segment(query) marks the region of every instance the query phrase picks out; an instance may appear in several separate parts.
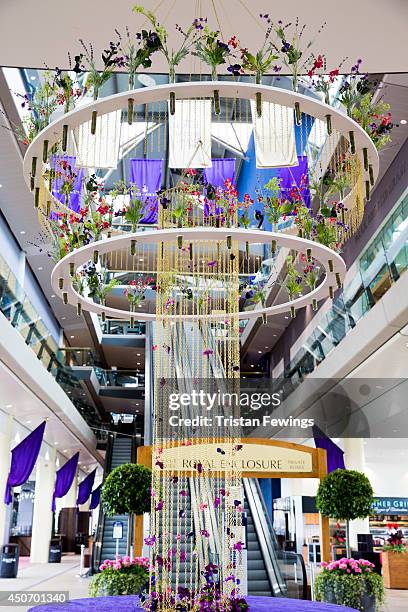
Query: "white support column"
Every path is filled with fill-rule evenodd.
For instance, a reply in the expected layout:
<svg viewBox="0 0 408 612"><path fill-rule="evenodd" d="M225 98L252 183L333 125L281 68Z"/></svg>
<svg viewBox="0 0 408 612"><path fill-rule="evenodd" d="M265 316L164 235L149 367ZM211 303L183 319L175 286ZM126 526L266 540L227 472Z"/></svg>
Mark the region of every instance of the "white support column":
<svg viewBox="0 0 408 612"><path fill-rule="evenodd" d="M48 563L49 548L52 530L53 513L51 508L52 504L52 498L55 484L56 466L56 452L54 448L49 451L49 459L38 458L36 472L36 480L34 504L32 534L30 561L34 563Z"/></svg>
<svg viewBox="0 0 408 612"><path fill-rule="evenodd" d="M11 441L13 422L13 417L10 415L5 415L1 414L0 421L1 426L0 431L0 505L0 546L8 542L8 530L7 519L9 515L7 511L7 507L4 501L4 496L11 460Z"/></svg>
<svg viewBox="0 0 408 612"><path fill-rule="evenodd" d="M355 470L360 472L365 473L365 463L364 442L364 438L344 438L344 455L345 465L347 469ZM350 522L350 542L351 548L357 549L357 533L366 534L370 533L369 522L369 518L364 519L359 519Z"/></svg>

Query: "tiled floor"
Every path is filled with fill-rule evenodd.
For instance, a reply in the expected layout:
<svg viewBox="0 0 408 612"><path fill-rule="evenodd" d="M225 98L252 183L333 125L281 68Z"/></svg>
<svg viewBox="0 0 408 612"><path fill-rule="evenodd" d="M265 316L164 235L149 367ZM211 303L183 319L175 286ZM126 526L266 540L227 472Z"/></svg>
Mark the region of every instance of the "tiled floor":
<svg viewBox="0 0 408 612"><path fill-rule="evenodd" d="M0 594L5 591L14 591L18 590L35 591L59 591L64 590L69 592L70 599L84 598L88 596L89 578L83 578L79 577L79 556L64 556L62 560L61 564L31 564L23 559L19 569L19 574L17 579L0 579ZM386 590L386 604L383 610L385 612L408 612L408 591ZM27 612L30 606L11 608L19 612ZM8 609L4 607L0 607L0 611Z"/></svg>

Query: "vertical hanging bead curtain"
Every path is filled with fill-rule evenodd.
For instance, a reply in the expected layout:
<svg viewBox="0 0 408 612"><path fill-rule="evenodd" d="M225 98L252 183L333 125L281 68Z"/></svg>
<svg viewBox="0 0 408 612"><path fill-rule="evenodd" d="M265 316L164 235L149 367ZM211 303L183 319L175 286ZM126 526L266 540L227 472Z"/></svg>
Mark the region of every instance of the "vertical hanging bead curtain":
<svg viewBox="0 0 408 612"><path fill-rule="evenodd" d="M79 456L79 452L78 452L65 463L57 472L56 476L56 480L52 503L52 511L54 512L56 508L56 504L55 502L56 498L60 498L65 496L68 492L71 486L73 481L76 474L78 464Z"/></svg>
<svg viewBox="0 0 408 612"><path fill-rule="evenodd" d="M100 502L100 497L102 484L100 484L97 488L92 491L91 500L89 509L91 510L96 509Z"/></svg>
<svg viewBox="0 0 408 612"><path fill-rule="evenodd" d="M131 183L135 184L141 191L134 196L142 199L145 203L141 223L156 223L158 214L158 202L156 193L161 188L163 159L130 159L130 177Z"/></svg>
<svg viewBox="0 0 408 612"><path fill-rule="evenodd" d="M88 499L91 494L95 478L96 472L96 467L80 484L78 488L77 504L78 506L84 504Z"/></svg>
<svg viewBox="0 0 408 612"><path fill-rule="evenodd" d="M10 504L12 500L12 487L20 485L27 481L33 469L39 454L43 438L46 423L45 421L40 425L12 450L12 457L10 470L6 486L5 496L4 500L6 504Z"/></svg>
<svg viewBox="0 0 408 612"><path fill-rule="evenodd" d="M329 473L337 469L345 469L344 453L340 447L338 446L316 426L313 426L313 432L314 440L316 448L320 448L327 451L327 469L328 473Z"/></svg>

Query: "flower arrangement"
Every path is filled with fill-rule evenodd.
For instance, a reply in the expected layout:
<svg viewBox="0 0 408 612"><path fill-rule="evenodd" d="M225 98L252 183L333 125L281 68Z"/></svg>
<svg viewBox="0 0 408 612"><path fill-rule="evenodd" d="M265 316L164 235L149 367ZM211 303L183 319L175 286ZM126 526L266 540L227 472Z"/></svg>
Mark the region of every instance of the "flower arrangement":
<svg viewBox="0 0 408 612"><path fill-rule="evenodd" d="M134 312L136 307L140 306L142 302L145 298L145 293L147 289L154 281L153 277L146 277L140 276L139 278L131 280L128 284L127 288L124 290L124 294L128 299L131 311Z"/></svg>
<svg viewBox="0 0 408 612"><path fill-rule="evenodd" d="M351 558L344 558L330 563L321 563L322 568L322 572L317 576L315 584L315 592L317 600L340 605L347 606L362 612L368 608L369 603L374 601L375 609L379 610L384 602L384 587L382 578L373 571L374 565L370 562L363 559L355 560Z"/></svg>
<svg viewBox="0 0 408 612"><path fill-rule="evenodd" d="M270 71L279 72L282 68L273 64L279 57L275 51L273 43L271 40L271 35L273 31L273 24L268 14L259 14L260 18L266 22L267 26L262 46L256 53L250 53L248 49L244 48L240 49L242 69L245 73L253 74L255 77L255 82L259 85L262 81L262 77ZM232 39L228 42L231 43Z"/></svg>
<svg viewBox="0 0 408 612"><path fill-rule="evenodd" d="M397 523L387 523L387 531L389 535L383 548L384 551L399 553L403 553L408 552L408 548L406 546L403 541L403 535L402 531Z"/></svg>
<svg viewBox="0 0 408 612"><path fill-rule="evenodd" d="M307 76L312 79L312 84L315 90L316 91L322 93L326 104L330 105L330 90L333 84L339 75L340 69L345 60L343 60L338 66L327 73L326 57L320 54L312 59L312 63L307 73Z"/></svg>
<svg viewBox="0 0 408 612"><path fill-rule="evenodd" d="M150 564L148 559L143 557L133 557L127 556L122 557L118 556L113 560L106 559L99 567L100 572L93 577L89 589L89 593L91 597L139 594L148 581Z"/></svg>
<svg viewBox="0 0 408 612"><path fill-rule="evenodd" d="M291 22L284 24L280 19L274 28L280 46L274 45L278 51L280 59L292 75L292 88L295 93L298 89L300 75L313 59L311 55L305 58L305 54L312 46L316 37L308 41L302 49L302 45L304 38L304 33L306 28L306 24L300 25L298 17L294 24ZM319 28L316 35L319 35L326 25L325 21Z"/></svg>
<svg viewBox="0 0 408 612"><path fill-rule="evenodd" d="M168 45L168 33L165 27L159 23L153 12L147 10L142 6L137 5L133 7L133 11L143 15L150 22L154 29L154 37L156 50L160 51L165 57L168 63L169 75L169 82L174 83L176 79L175 73L175 69L180 63L189 53L191 49L194 45L200 29L200 25L201 21L196 19L185 32L178 24L175 29L182 35L182 42L178 50L170 49Z"/></svg>
<svg viewBox="0 0 408 612"><path fill-rule="evenodd" d="M211 80L216 81L217 79L217 70L218 66L225 64L231 53L231 49L227 43L220 39L220 32L211 30L207 25L205 25L200 35L195 42L195 49L193 53L203 62L210 67L211 73Z"/></svg>
<svg viewBox="0 0 408 612"><path fill-rule="evenodd" d="M128 27L126 27L125 36L122 36L120 32L116 29L115 30L119 40L118 50L123 58L122 67L126 69L128 73L128 86L129 90L134 89L136 75L140 67L149 68L152 63L151 56L160 49L161 42L157 32L144 30L144 29L133 37L131 35Z"/></svg>
<svg viewBox="0 0 408 612"><path fill-rule="evenodd" d="M85 82L86 89L92 89L94 101L98 99L100 89L111 77L116 67L123 67L124 63L124 58L118 55L120 46L120 42L110 42L109 47L102 52L101 57L103 65L103 70L99 71L96 64L92 42L88 47L81 38L79 41L83 50L79 55L75 56L75 62L74 71L78 74L85 72L88 74Z"/></svg>
<svg viewBox="0 0 408 612"><path fill-rule="evenodd" d="M59 89L57 93L57 103L64 106L64 113L66 113L73 109L76 100L80 98L82 94L82 91L77 81L76 81L70 76L69 71L65 71L57 67L54 73L55 82ZM70 68L72 67L72 62L70 54L68 52L68 60Z"/></svg>

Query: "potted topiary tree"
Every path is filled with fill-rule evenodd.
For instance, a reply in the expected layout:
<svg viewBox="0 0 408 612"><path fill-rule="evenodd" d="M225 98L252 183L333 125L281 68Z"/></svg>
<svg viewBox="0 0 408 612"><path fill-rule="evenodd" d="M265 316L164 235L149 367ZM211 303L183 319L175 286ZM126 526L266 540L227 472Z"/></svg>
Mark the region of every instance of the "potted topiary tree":
<svg viewBox="0 0 408 612"><path fill-rule="evenodd" d="M129 463L118 466L107 477L102 485L101 494L101 504L104 512L109 516L124 514L128 514L129 520L128 527L128 554L130 549L133 518L134 515L141 515L146 512L150 512L151 496L151 470L143 465Z"/></svg>
<svg viewBox="0 0 408 612"><path fill-rule="evenodd" d="M361 518L366 518L372 513L373 495L373 490L370 482L365 474L353 470L339 469L327 475L321 482L317 492L316 505L319 512L324 516L346 522L346 547L347 557L351 556L350 544L349 521Z"/></svg>
<svg viewBox="0 0 408 612"><path fill-rule="evenodd" d="M324 569L316 582L316 596L319 600L349 606L365 612L375 612L383 601L383 579L372 571L373 565L368 561L361 559L357 561L351 558L349 521L361 518L365 518L371 514L373 501L373 490L370 482L365 474L353 470L339 469L327 475L321 482L318 489L316 500L316 507L322 515L346 522L346 545L347 557L329 564L322 564Z"/></svg>

